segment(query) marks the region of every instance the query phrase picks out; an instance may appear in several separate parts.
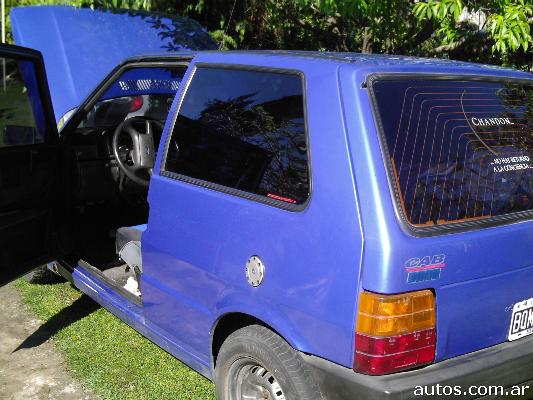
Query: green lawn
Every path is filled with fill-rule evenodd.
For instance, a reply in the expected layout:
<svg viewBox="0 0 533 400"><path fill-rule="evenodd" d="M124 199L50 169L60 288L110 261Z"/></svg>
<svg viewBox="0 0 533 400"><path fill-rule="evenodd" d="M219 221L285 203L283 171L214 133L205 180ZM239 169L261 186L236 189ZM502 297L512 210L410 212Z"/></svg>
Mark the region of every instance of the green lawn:
<svg viewBox="0 0 533 400"><path fill-rule="evenodd" d="M15 284L24 301L35 315L45 322L35 336L44 340L50 336L53 342L63 354L73 376L104 399L214 399L214 386L207 380L146 339L131 328L66 283L50 285L40 285L30 284L23 280L18 280Z"/></svg>

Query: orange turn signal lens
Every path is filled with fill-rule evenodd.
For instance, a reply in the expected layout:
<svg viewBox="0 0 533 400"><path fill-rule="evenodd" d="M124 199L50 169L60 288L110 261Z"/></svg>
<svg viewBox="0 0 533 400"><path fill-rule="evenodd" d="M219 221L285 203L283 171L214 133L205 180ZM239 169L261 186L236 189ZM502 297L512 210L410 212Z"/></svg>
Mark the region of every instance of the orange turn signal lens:
<svg viewBox="0 0 533 400"><path fill-rule="evenodd" d="M419 291L393 295L384 295L363 291L360 296L359 309L357 323L357 333L377 337L382 337L391 336L419 331L435 327L435 301L433 293L429 290L423 290Z"/></svg>

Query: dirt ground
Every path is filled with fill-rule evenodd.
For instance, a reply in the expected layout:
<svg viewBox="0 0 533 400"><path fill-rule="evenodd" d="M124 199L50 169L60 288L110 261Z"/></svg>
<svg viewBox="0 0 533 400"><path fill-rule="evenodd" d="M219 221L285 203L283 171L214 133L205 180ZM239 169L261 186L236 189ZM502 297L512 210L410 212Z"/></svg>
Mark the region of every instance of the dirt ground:
<svg viewBox="0 0 533 400"><path fill-rule="evenodd" d="M98 398L74 381L66 369L65 362L53 345L42 337L47 334L37 329L44 323L36 319L26 310L17 291L10 285L0 289L0 400L27 400L62 399L77 400Z"/></svg>

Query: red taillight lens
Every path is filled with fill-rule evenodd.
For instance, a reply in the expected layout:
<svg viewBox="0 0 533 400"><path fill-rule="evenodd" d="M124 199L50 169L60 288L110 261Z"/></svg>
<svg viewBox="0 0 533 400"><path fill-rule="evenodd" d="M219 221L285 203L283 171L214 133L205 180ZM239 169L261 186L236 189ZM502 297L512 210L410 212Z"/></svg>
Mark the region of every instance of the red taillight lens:
<svg viewBox="0 0 533 400"><path fill-rule="evenodd" d="M142 108L143 104L143 100L142 96L134 96L131 101L130 106L130 112L135 112Z"/></svg>
<svg viewBox="0 0 533 400"><path fill-rule="evenodd" d="M360 372L372 375L380 375L404 370L432 362L435 354L435 329L429 329L427 330L404 335L395 336L384 338L375 338L357 334L356 337L356 350L354 360L354 369Z"/></svg>
<svg viewBox="0 0 533 400"><path fill-rule="evenodd" d="M396 372L430 363L434 360L436 339L434 295L431 291L426 290L396 295L382 295L363 291L360 298L354 359L354 371L372 375L378 375Z"/></svg>

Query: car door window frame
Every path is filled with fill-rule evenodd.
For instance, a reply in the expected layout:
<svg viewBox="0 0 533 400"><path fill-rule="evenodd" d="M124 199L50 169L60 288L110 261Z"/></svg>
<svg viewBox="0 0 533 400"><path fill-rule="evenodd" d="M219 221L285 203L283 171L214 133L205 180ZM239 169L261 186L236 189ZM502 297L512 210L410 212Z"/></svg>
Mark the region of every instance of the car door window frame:
<svg viewBox="0 0 533 400"><path fill-rule="evenodd" d="M6 55L0 58L9 58L15 60L31 62L34 66L34 71L39 93L39 98L43 111L45 122L43 141L29 144L23 144L19 145L2 147L2 151L17 151L26 148L37 146L43 146L53 144L57 144L58 140L58 136L54 112L49 93L50 93L44 64L40 53L35 50L14 45L1 46L1 51Z"/></svg>
<svg viewBox="0 0 533 400"><path fill-rule="evenodd" d="M163 58L127 60L116 68L105 78L76 110L74 114L69 118L61 128L61 132L67 132L72 129L76 129L81 121L107 90L126 70L137 68L177 67L182 66L187 69L189 66L192 58L191 54L174 58Z"/></svg>
<svg viewBox="0 0 533 400"><path fill-rule="evenodd" d="M165 141L164 145L159 174L164 177L223 193L282 209L288 211L298 212L306 209L311 200L313 193L313 178L311 164L311 143L310 139L307 106L307 89L306 78L304 72L300 70L270 67L263 67L251 65L199 62L192 65L193 69L185 83L175 111L169 118L172 118ZM172 139L172 135L184 100L188 93L190 85L199 68L205 68L273 73L296 76L300 79L302 86L303 116L304 124L304 136L306 143L306 148L307 168L309 189L307 197L305 201L299 204L293 204L267 197L263 195L245 191L227 186L177 173L166 169L166 165L169 147Z"/></svg>

